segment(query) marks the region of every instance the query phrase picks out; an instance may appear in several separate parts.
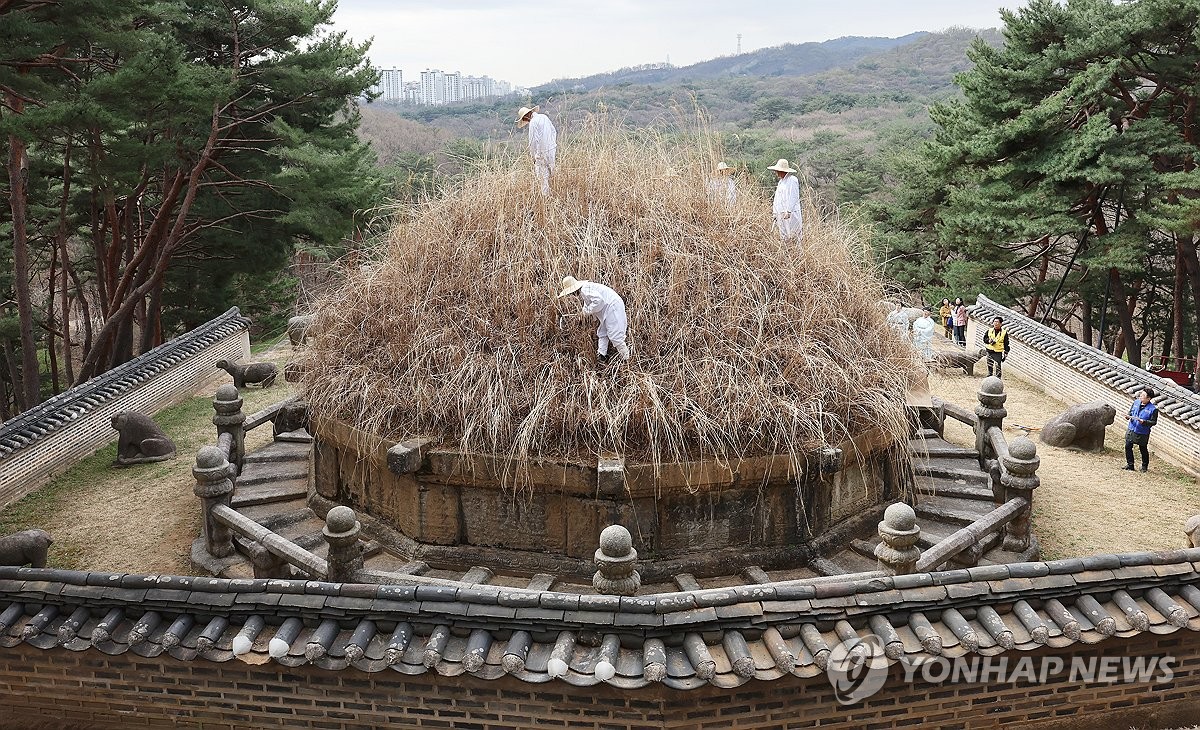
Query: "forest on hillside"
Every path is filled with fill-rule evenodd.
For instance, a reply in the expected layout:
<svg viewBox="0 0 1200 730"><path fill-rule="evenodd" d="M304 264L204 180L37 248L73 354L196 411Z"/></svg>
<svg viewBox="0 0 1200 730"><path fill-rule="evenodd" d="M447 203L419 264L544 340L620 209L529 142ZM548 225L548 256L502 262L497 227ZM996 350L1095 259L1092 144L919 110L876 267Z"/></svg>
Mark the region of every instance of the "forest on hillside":
<svg viewBox="0 0 1200 730"><path fill-rule="evenodd" d="M7 0L0 5L0 192L7 203L0 213L0 420L30 407L47 396L116 366L237 303L258 319L286 316L296 296L289 270L295 255L336 256L354 231L355 215L378 202L382 187L369 147L357 140L357 98L378 79L366 56L367 47L328 29L335 4L318 0L260 0L248 5L200 0Z"/></svg>

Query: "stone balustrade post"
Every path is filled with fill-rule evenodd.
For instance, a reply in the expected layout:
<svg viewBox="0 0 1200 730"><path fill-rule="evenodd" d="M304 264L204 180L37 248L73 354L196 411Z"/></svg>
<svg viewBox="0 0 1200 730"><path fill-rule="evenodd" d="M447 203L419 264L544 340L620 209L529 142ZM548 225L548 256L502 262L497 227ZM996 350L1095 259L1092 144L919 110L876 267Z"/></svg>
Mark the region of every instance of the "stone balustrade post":
<svg viewBox="0 0 1200 730"><path fill-rule="evenodd" d="M987 462L996 459L996 454L987 436L988 429L993 426L1003 429L1003 420L1008 415L1004 405L1007 399L1003 382L1000 378L989 376L983 380L977 393L979 403L974 410L979 422L976 428L976 450L979 455L980 467L987 470Z"/></svg>
<svg viewBox="0 0 1200 730"><path fill-rule="evenodd" d="M233 474L234 469L219 446L203 446L198 452L192 471L196 481L194 488L195 495L201 499L203 523L202 529L207 551L213 556L219 558L228 557L234 553L233 537L230 528L214 518L213 509L218 505L230 506L234 488Z"/></svg>
<svg viewBox="0 0 1200 730"><path fill-rule="evenodd" d="M878 561L878 569L890 575L912 574L921 553L916 545L920 538L921 529L916 522L916 514L912 507L902 502L898 502L887 507L882 520L878 525L878 531L881 541L875 548L874 553Z"/></svg>
<svg viewBox="0 0 1200 730"><path fill-rule="evenodd" d="M347 506L336 506L329 510L326 517L326 526L322 529L322 534L329 546L327 580L331 582L354 582L354 575L363 568L363 550L359 540L361 525L357 519L354 510Z"/></svg>
<svg viewBox="0 0 1200 730"><path fill-rule="evenodd" d="M216 427L219 439L222 434L229 433L232 438L228 459L235 469L235 475L240 475L245 453L245 431L243 427L246 417L242 409L243 400L234 384L223 384L217 391L213 399L214 416L212 422Z"/></svg>
<svg viewBox="0 0 1200 730"><path fill-rule="evenodd" d="M640 573L636 569L637 551L633 548L631 535L625 527L618 525L611 525L603 530L600 536L600 546L594 557L597 568L593 578L593 586L599 593L608 595L631 596L635 595L641 585Z"/></svg>
<svg viewBox="0 0 1200 730"><path fill-rule="evenodd" d="M1035 444L1026 437L1017 437L1009 446L1009 454L1001 459L1003 469L1002 484L1005 502L1018 497L1025 499L1028 504L1005 528L1004 549L1014 552L1021 552L1028 549L1031 543L1030 528L1034 491L1040 484L1040 479L1036 473L1040 463Z"/></svg>

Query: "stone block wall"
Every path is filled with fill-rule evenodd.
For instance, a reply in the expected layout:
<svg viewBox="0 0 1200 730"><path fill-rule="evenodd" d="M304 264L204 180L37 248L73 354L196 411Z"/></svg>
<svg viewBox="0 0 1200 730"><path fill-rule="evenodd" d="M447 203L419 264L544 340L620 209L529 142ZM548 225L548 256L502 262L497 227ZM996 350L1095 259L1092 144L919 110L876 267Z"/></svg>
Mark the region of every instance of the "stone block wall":
<svg viewBox="0 0 1200 730"><path fill-rule="evenodd" d="M388 468L386 453L393 443L374 441L346 424L314 418L313 492L324 504L347 504L369 519L372 536L407 555L419 550L423 560L454 563L453 548L464 546L494 551L491 556L521 570L590 575L599 532L610 524L624 524L632 533L646 576L656 573L645 561L671 559L675 569L701 574L725 567L729 558L765 567L794 560L804 544L844 523L878 511L898 493L895 476L907 468L907 451L889 442L884 433L871 433L842 446L842 461L823 473L814 459L799 475L785 456L759 457L733 463L701 462L661 466L627 464L612 483L596 464L549 461L529 464L527 485L512 486L515 468L496 457L432 448L423 453L419 470L398 474ZM481 554L471 551L467 565Z"/></svg>
<svg viewBox="0 0 1200 730"><path fill-rule="evenodd" d="M136 728L194 728L206 730L265 728L360 730L379 727L490 730L521 728L639 729L676 728L715 729L819 728L1067 728L1124 727L1155 728L1189 726L1200 716L1200 633L1183 631L1164 636L1148 633L1061 652L1045 649L1020 656L1058 656L1069 665L1074 658L1174 655L1174 679L1165 683L1106 684L1082 681L1063 671L1045 684L982 682L947 684L907 683L897 666L881 691L858 705L839 706L824 675L749 683L729 690L711 686L692 691L672 691L661 687L625 692L605 685L581 689L560 681L534 685L509 677L491 682L470 677L410 677L397 672L366 674L351 670L332 672L308 666L290 670L273 664L185 662L168 657L144 658L130 652L112 657L95 651L41 650L24 643L0 653L0 729L70 728L104 730Z"/></svg>
<svg viewBox="0 0 1200 730"><path fill-rule="evenodd" d="M122 411L137 411L150 414L190 396L198 385L218 371L215 364L220 359L241 360L249 356L248 321L234 308L219 317L136 358L132 361L71 389L0 425L0 509L21 498L119 436L111 425L111 417Z"/></svg>

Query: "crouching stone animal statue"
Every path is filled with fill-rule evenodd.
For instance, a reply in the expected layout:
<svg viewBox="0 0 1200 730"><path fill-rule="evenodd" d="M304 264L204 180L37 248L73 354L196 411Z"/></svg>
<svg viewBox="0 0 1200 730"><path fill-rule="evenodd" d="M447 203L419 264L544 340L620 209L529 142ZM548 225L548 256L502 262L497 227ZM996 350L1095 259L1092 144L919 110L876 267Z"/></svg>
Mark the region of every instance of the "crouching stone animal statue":
<svg viewBox="0 0 1200 730"><path fill-rule="evenodd" d="M975 365L985 354L985 350L979 349L975 351L968 350L964 351L943 351L935 353L932 364L935 368L948 370L960 368L968 375L973 375L973 369Z"/></svg>
<svg viewBox="0 0 1200 730"><path fill-rule="evenodd" d="M6 536L0 537L0 565L9 566L23 566L28 565L34 568L42 568L46 566L47 552L53 540L48 533L40 529L29 529Z"/></svg>
<svg viewBox="0 0 1200 730"><path fill-rule="evenodd" d="M117 455L114 465L122 466L141 463L157 462L175 458L176 454L176 445L149 416L135 412L121 412L111 418L112 427L119 432Z"/></svg>
<svg viewBox="0 0 1200 730"><path fill-rule="evenodd" d="M240 389L252 384L258 384L265 388L270 387L274 382L279 371L275 364L264 362L244 364L234 363L223 359L216 363L217 367L226 371L232 376L236 387Z"/></svg>
<svg viewBox="0 0 1200 730"><path fill-rule="evenodd" d="M1104 445L1105 427L1114 423L1116 411L1113 406L1100 400L1072 406L1063 413L1053 418L1044 425L1040 433L1041 440L1048 445L1059 447L1072 447L1092 451L1102 450Z"/></svg>
<svg viewBox="0 0 1200 730"><path fill-rule="evenodd" d="M315 319L315 314L309 314L291 317L288 321L287 332L291 345L294 349L304 345L309 335L310 330Z"/></svg>

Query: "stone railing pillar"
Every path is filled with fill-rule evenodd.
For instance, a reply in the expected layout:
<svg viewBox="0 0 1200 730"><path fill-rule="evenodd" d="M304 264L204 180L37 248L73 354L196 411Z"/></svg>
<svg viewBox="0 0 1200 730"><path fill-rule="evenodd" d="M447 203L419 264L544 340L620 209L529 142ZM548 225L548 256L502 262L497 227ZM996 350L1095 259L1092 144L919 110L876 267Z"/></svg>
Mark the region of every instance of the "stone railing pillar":
<svg viewBox="0 0 1200 730"><path fill-rule="evenodd" d="M213 398L213 407L215 412L212 422L216 426L218 438L227 432L232 438L228 460L234 466L235 474L240 474L244 458L245 448L245 432L243 425L247 418L242 410L243 400L234 384L225 384L220 386Z"/></svg>
<svg viewBox="0 0 1200 730"><path fill-rule="evenodd" d="M1004 502L1018 497L1026 500L1027 504L1005 528L1004 549L1014 552L1022 552L1030 547L1030 526L1034 491L1040 484L1040 479L1036 473L1040 463L1035 444L1026 437L1017 437L1009 446L1009 453L1001 459Z"/></svg>
<svg viewBox="0 0 1200 730"><path fill-rule="evenodd" d="M347 506L336 506L329 510L326 517L326 525L322 533L329 546L327 580L331 582L353 582L355 574L363 567L363 550L359 540L361 525L357 519L354 510Z"/></svg>
<svg viewBox="0 0 1200 730"><path fill-rule="evenodd" d="M213 509L218 505L230 506L234 488L233 474L234 469L219 446L203 446L198 452L192 471L196 481L194 488L195 495L201 499L203 523L202 529L207 551L213 556L219 558L228 557L234 553L233 537L230 528L213 518Z"/></svg>
<svg viewBox="0 0 1200 730"><path fill-rule="evenodd" d="M593 586L600 594L634 596L641 585L640 573L636 570L637 551L632 547L632 538L627 528L619 525L611 525L603 530L600 536L600 546L594 557L597 568L593 578Z"/></svg>
<svg viewBox="0 0 1200 730"><path fill-rule="evenodd" d="M974 410L979 422L976 428L976 449L978 453L981 468L987 469L987 462L996 459L996 454L987 436L987 430L993 426L1003 429L1003 419L1008 415L1004 405L1007 398L1002 379L990 375L983 380L977 393L979 403Z"/></svg>
<svg viewBox="0 0 1200 730"><path fill-rule="evenodd" d="M878 525L878 531L881 541L875 548L874 553L878 561L878 569L892 575L909 574L915 572L915 566L920 556L920 550L916 545L920 538L921 529L916 523L916 514L912 507L899 501L886 508L883 519Z"/></svg>

